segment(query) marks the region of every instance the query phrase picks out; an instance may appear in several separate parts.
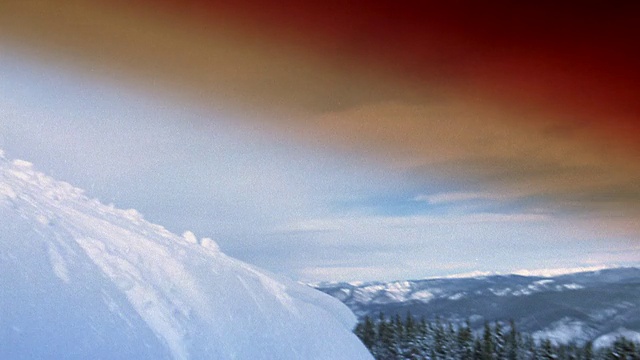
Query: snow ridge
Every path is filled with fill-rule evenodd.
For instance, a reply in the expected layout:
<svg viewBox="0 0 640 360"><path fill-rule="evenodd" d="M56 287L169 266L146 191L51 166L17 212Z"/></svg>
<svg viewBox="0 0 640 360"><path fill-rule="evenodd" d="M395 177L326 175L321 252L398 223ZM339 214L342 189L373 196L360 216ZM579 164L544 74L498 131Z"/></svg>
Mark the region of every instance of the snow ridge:
<svg viewBox="0 0 640 360"><path fill-rule="evenodd" d="M56 181L34 169L32 164L23 160L8 161L0 149L0 269L4 276L0 285L14 296L0 296L0 320L0 358L12 358L46 351L38 339L48 337L66 358L108 358L118 354L131 358L295 359L300 358L369 359L369 353L350 331L355 322L355 316L337 300L307 287L284 279L275 280L272 275L224 255L212 239L198 239L191 231L178 236L157 225L149 223L135 210L121 210L86 197L83 191L65 182ZM30 319L16 315L29 313L26 304L38 310L38 318ZM57 333L61 327L78 331L67 336L79 337L72 340ZM66 309L75 309L78 318L62 316ZM46 291L53 285L61 291ZM100 348L106 353L95 353Z"/></svg>

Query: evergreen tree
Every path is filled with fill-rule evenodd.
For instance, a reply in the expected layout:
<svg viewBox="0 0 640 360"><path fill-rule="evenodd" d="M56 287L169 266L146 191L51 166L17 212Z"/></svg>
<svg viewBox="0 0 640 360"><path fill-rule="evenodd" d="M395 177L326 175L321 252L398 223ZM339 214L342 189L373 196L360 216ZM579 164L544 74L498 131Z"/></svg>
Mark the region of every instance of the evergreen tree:
<svg viewBox="0 0 640 360"><path fill-rule="evenodd" d="M386 319L382 313L377 322L366 316L354 330L376 359L393 360L397 359L428 360L444 359L449 360L493 360L503 356L509 360L636 360L640 360L640 345L624 338L619 338L609 347L601 348L595 351L590 341L580 347L574 343L554 345L549 339L542 339L537 343L530 334L519 334L512 320L507 331L497 322L492 328L489 323L485 323L483 332L475 336L468 322L460 326L455 326L451 323L444 324L440 318L430 323L423 318L418 322L409 314L403 319L397 315L392 319ZM502 356L499 350L502 345Z"/></svg>
<svg viewBox="0 0 640 360"><path fill-rule="evenodd" d="M356 335L360 338L364 345L371 351L377 340L377 336L374 322L372 320L369 316L365 316L364 321L359 323L355 330Z"/></svg>
<svg viewBox="0 0 640 360"><path fill-rule="evenodd" d="M636 351L636 347L634 343L622 337L616 339L612 345L607 353L606 360L636 360L640 359L640 354Z"/></svg>
<svg viewBox="0 0 640 360"><path fill-rule="evenodd" d="M445 339L446 348L450 356L454 356L455 358L459 358L461 352L457 340L457 332L456 328L452 322L449 322L447 328Z"/></svg>
<svg viewBox="0 0 640 360"><path fill-rule="evenodd" d="M518 360L520 343L519 345L519 337L517 332L515 323L512 318L509 325L510 329L505 339L505 344L506 360Z"/></svg>
<svg viewBox="0 0 640 360"><path fill-rule="evenodd" d="M591 341L587 341L589 342L586 342L583 348L583 357L581 357L585 360L594 360L593 345Z"/></svg>
<svg viewBox="0 0 640 360"><path fill-rule="evenodd" d="M418 326L416 346L421 349L421 354L425 359L429 357L429 349L433 349L433 343L432 334L430 331L430 327L425 317L422 316Z"/></svg>
<svg viewBox="0 0 640 360"><path fill-rule="evenodd" d="M473 336L468 319L463 327L462 325L458 330L457 337L457 346L459 350L458 354L458 358L462 360L472 360L474 357L474 345Z"/></svg>
<svg viewBox="0 0 640 360"><path fill-rule="evenodd" d="M553 348L553 346L550 340L549 339L545 339L541 342L540 357L541 359L550 360L556 360L557 356Z"/></svg>
<svg viewBox="0 0 640 360"><path fill-rule="evenodd" d="M494 329L493 341L494 345L494 359L499 360L505 360L506 356L506 337L502 326L500 322L495 322Z"/></svg>
<svg viewBox="0 0 640 360"><path fill-rule="evenodd" d="M394 352L397 358L402 359L402 355L405 349L404 348L406 340L405 332L405 325L400 315L396 314L394 318L393 324L393 328L395 344L395 348Z"/></svg>
<svg viewBox="0 0 640 360"><path fill-rule="evenodd" d="M494 343L492 331L490 326L488 322L485 322L483 334L481 360L494 360Z"/></svg>
<svg viewBox="0 0 640 360"><path fill-rule="evenodd" d="M422 353L420 345L420 338L418 328L418 326L410 312L408 312L405 319L404 326L404 330L403 335L401 341L401 347L404 360L405 359L422 359Z"/></svg>
<svg viewBox="0 0 640 360"><path fill-rule="evenodd" d="M523 344L522 349L520 353L520 359L527 360L534 360L538 358L538 353L536 344L532 336L528 335L523 339Z"/></svg>
<svg viewBox="0 0 640 360"><path fill-rule="evenodd" d="M446 339L446 334L445 329L442 323L439 318L436 318L435 328L433 333L434 339L433 347L434 351L434 359L446 359L448 354L447 350Z"/></svg>
<svg viewBox="0 0 640 360"><path fill-rule="evenodd" d="M378 332L379 344L378 344L376 357L380 359L395 359L399 356L397 349L395 325L393 321L387 321L382 314L378 326Z"/></svg>
<svg viewBox="0 0 640 360"><path fill-rule="evenodd" d="M560 346L555 347L556 358L559 360L567 360L567 346L562 345Z"/></svg>
<svg viewBox="0 0 640 360"><path fill-rule="evenodd" d="M475 338L473 345L473 359L476 360L483 360L483 348L482 343L479 338Z"/></svg>
<svg viewBox="0 0 640 360"><path fill-rule="evenodd" d="M578 360L580 353L579 348L576 343L572 341L566 347L564 356L566 360Z"/></svg>
<svg viewBox="0 0 640 360"><path fill-rule="evenodd" d="M405 322L405 329L406 335L410 337L414 337L416 333L416 324L414 319L410 312L407 312Z"/></svg>
<svg viewBox="0 0 640 360"><path fill-rule="evenodd" d="M384 354L383 343L383 338L386 334L386 320L384 314L381 312L379 315L376 325L376 342L372 348L372 352L373 356L377 359L381 359Z"/></svg>

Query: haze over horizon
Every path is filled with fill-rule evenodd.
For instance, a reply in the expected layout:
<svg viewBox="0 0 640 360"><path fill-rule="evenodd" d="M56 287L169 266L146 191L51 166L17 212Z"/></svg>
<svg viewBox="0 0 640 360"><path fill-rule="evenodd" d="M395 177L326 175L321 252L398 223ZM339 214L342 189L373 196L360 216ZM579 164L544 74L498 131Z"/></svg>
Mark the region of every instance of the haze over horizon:
<svg viewBox="0 0 640 360"><path fill-rule="evenodd" d="M240 5L204 4L194 0L175 14L176 3L126 5L76 0L65 4L10 1L0 6L0 145L9 157L32 161L38 169L81 188L103 202L138 209L146 219L179 233L192 229L198 236L214 238L226 254L301 281L413 279L473 272L507 272L640 265L640 159L637 93L638 74L629 45L624 9L596 9L590 5L573 17L569 8L557 8L557 18L549 18L544 11L501 5L522 19L520 26L494 14L495 25L469 16L470 8L436 7L432 16L380 2L367 6L350 4L340 11L314 3L257 13L261 1L240 1ZM587 21L601 15L600 28ZM545 20L551 29L542 31L541 21Z"/></svg>

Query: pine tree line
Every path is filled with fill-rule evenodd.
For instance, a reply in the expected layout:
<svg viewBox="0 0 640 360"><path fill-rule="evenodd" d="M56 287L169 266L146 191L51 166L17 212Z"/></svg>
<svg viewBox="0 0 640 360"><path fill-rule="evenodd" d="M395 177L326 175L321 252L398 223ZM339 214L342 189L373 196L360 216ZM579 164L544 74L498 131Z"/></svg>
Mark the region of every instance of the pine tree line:
<svg viewBox="0 0 640 360"><path fill-rule="evenodd" d="M483 331L476 333L472 331L468 322L460 326L438 320L428 322L424 317L417 321L410 313L404 318L398 315L388 319L381 313L379 318L374 320L368 316L358 323L354 331L376 359L387 360L412 359L445 360L532 360L537 359L562 360L640 360L640 344L619 337L610 347L595 349L590 341L580 346L574 343L557 345L548 339L536 341L530 335L518 332L513 320L507 325L497 322L491 324L485 323Z"/></svg>

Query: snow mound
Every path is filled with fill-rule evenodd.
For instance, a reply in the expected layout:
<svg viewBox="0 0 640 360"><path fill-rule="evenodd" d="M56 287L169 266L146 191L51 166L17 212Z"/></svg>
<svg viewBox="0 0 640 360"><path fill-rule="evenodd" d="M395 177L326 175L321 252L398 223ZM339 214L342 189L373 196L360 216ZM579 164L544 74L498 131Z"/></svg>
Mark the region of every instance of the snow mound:
<svg viewBox="0 0 640 360"><path fill-rule="evenodd" d="M0 358L131 359L370 359L368 351L351 332L356 320L354 315L336 299L305 286L285 279L277 279L265 272L224 255L213 240L206 238L199 240L191 231L179 236L148 222L136 210L120 210L87 198L82 191L66 183L54 180L34 170L31 164L22 160L8 161L0 149L0 317Z"/></svg>
<svg viewBox="0 0 640 360"><path fill-rule="evenodd" d="M539 341L543 339L548 339L557 344L567 344L573 341L583 343L593 338L596 332L585 323L571 318L566 317L553 323L548 327L543 330L537 331L532 334L535 339Z"/></svg>
<svg viewBox="0 0 640 360"><path fill-rule="evenodd" d="M627 339L636 343L640 343L640 333L636 331L631 330L624 328L620 328L615 331L601 336L596 339L593 344L595 348L599 348L608 347L612 346L616 340L623 337Z"/></svg>

